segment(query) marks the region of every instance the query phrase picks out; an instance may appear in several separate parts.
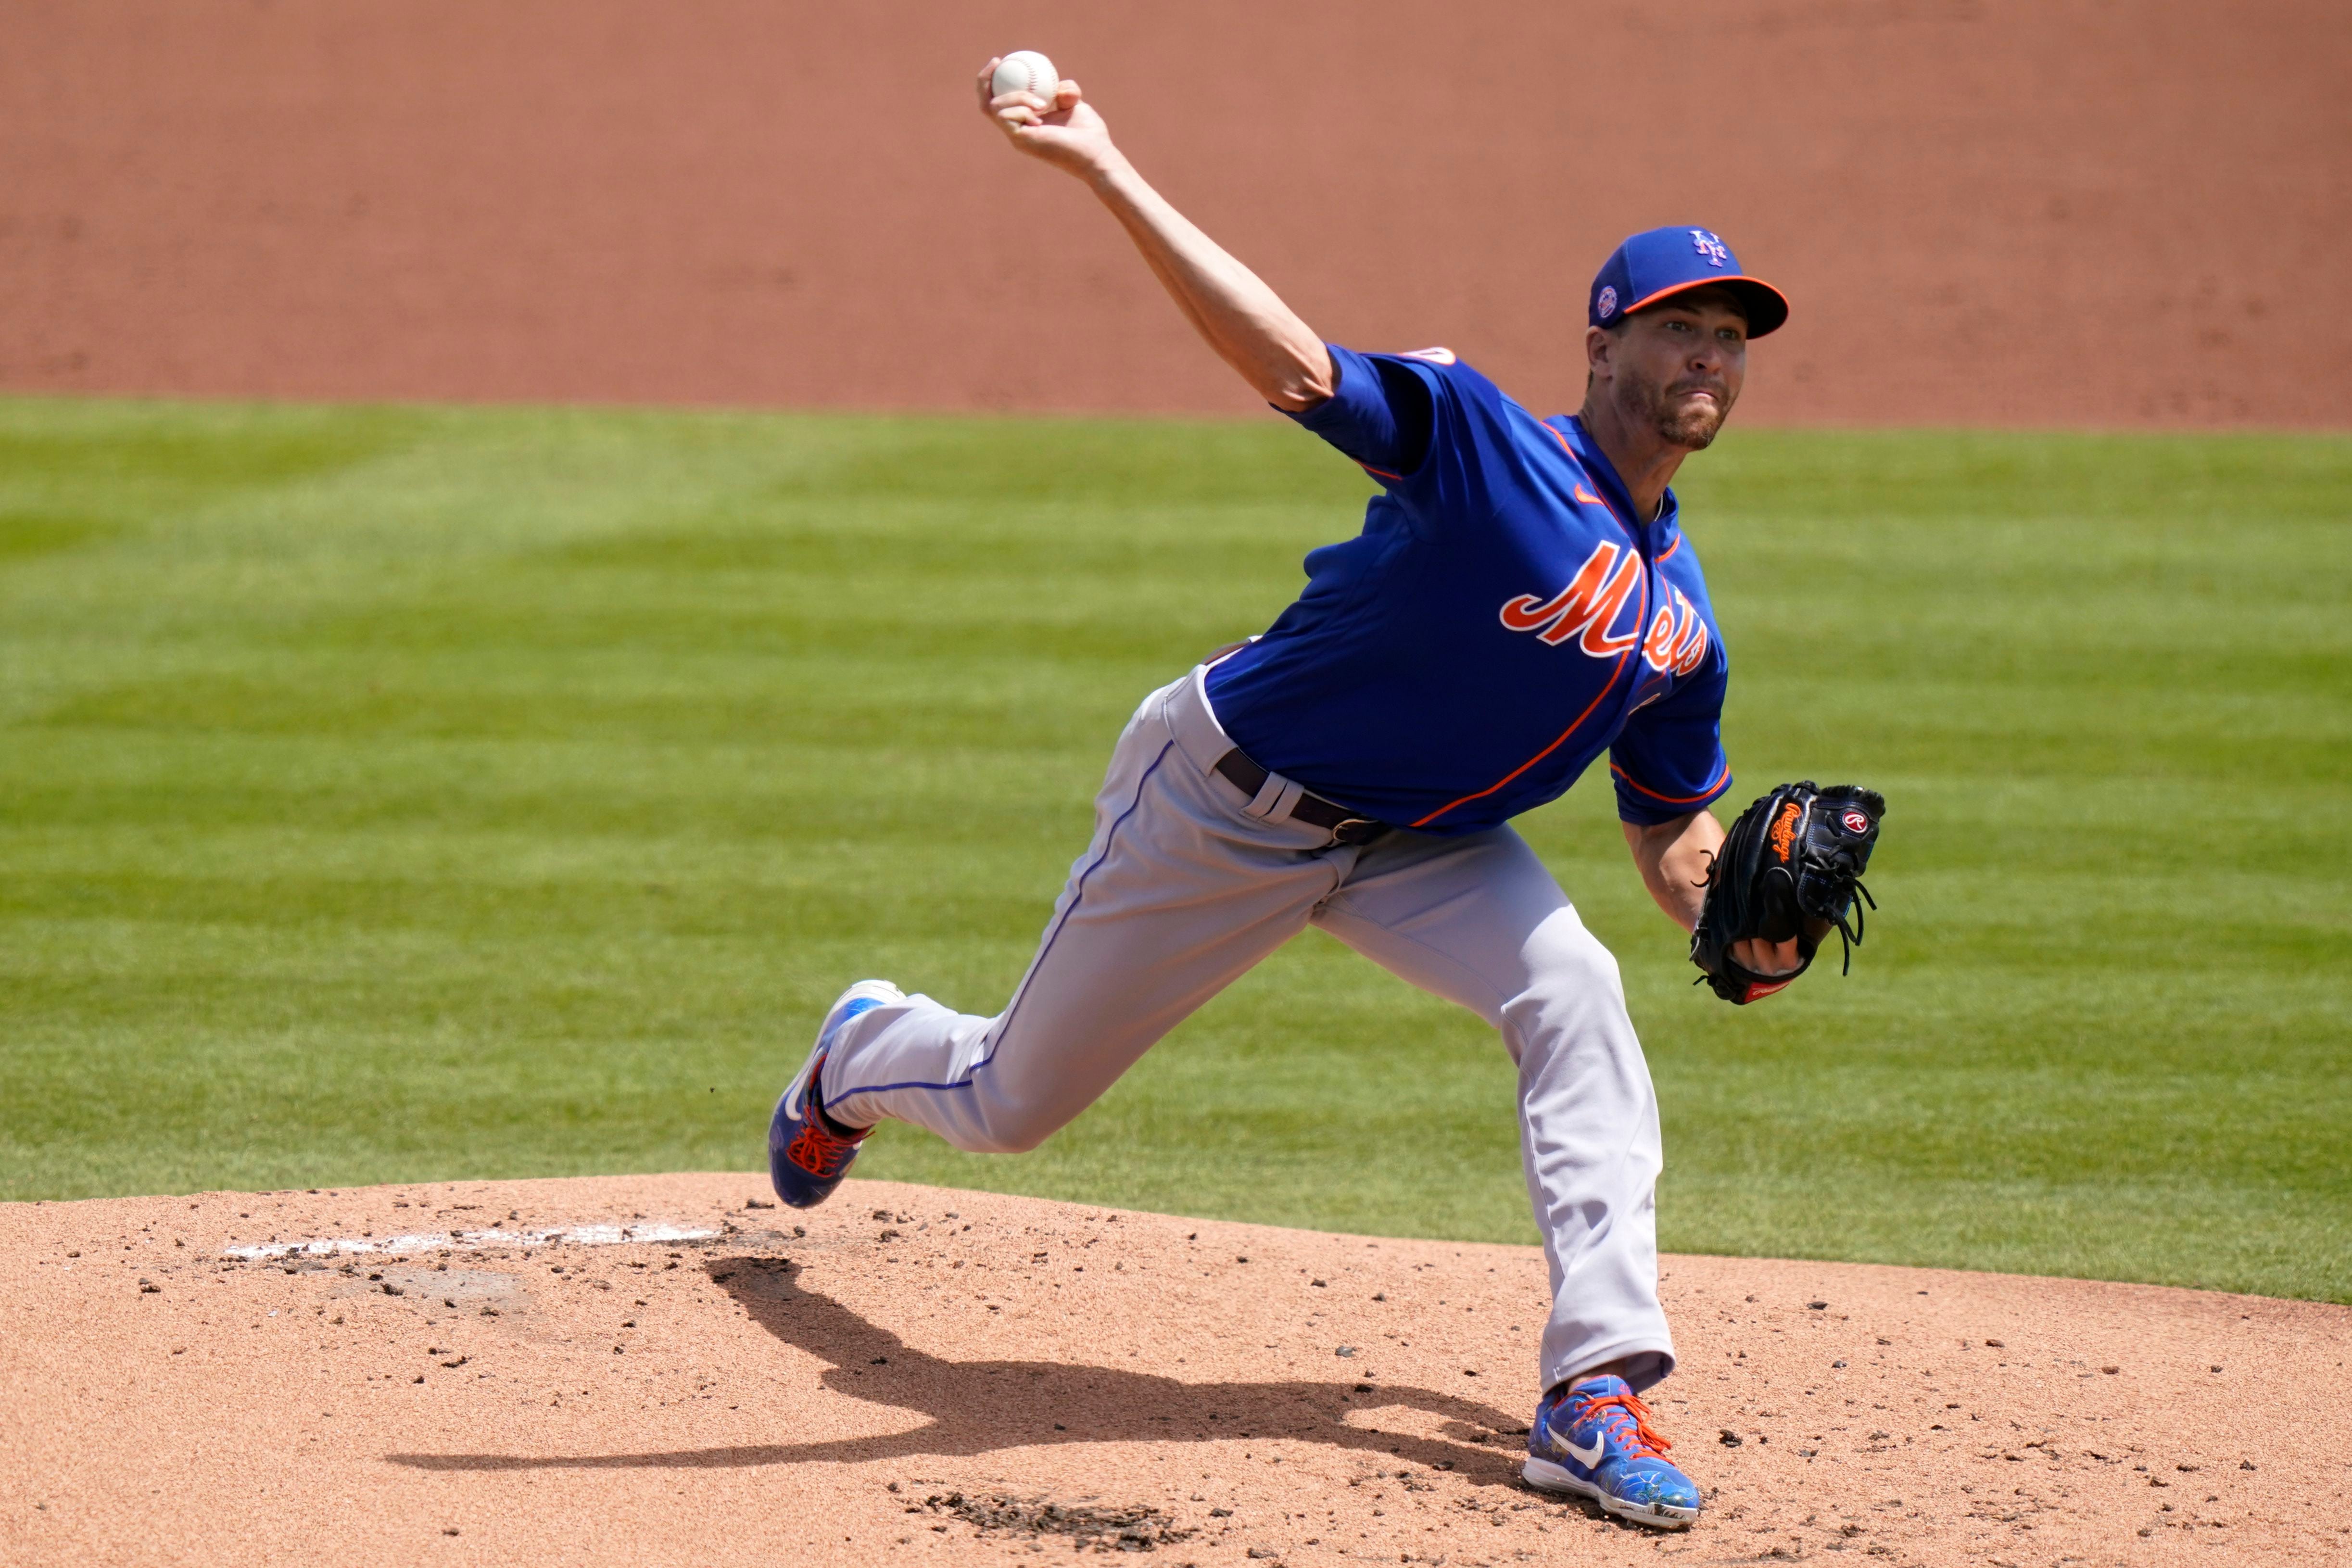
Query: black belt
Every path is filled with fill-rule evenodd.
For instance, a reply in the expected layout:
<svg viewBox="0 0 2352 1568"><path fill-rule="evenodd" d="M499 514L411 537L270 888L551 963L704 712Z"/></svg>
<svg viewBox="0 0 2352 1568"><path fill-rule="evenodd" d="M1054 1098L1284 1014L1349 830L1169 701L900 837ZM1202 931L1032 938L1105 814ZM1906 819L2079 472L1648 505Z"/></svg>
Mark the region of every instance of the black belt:
<svg viewBox="0 0 2352 1568"><path fill-rule="evenodd" d="M1309 793L1302 792L1288 814L1290 818L1331 831L1335 843L1356 845L1370 842L1391 829L1388 824L1357 815L1344 807ZM1237 748L1228 752L1215 764L1213 769L1254 801L1270 776L1267 771Z"/></svg>

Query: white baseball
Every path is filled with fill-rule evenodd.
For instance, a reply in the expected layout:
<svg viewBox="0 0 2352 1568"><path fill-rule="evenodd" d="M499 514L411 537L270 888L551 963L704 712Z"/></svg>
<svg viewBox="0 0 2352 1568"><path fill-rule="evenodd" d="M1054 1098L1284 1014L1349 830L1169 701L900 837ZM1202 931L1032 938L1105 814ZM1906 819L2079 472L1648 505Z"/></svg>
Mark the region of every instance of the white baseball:
<svg viewBox="0 0 2352 1568"><path fill-rule="evenodd" d="M1024 90L1035 93L1046 100L1050 108L1058 89L1059 78L1051 60L1042 53L1033 50L1017 50L1003 57L996 67L992 79L992 92L996 96Z"/></svg>

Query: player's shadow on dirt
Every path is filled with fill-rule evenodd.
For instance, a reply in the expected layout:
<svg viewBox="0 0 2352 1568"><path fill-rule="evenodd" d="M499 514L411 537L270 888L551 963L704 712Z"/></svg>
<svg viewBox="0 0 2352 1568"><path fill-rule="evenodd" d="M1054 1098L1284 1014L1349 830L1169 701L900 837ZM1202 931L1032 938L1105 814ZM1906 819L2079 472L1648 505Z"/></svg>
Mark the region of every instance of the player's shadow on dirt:
<svg viewBox="0 0 2352 1568"><path fill-rule="evenodd" d="M903 1433L674 1451L551 1457L487 1454L391 1454L390 1462L429 1470L755 1467L821 1460L848 1462L909 1457L970 1457L1006 1447L1059 1443L1221 1441L1237 1438L1311 1442L1456 1470L1474 1482L1503 1485L1517 1477L1517 1444L1486 1447L1481 1438L1525 1430L1503 1413L1477 1401L1418 1388L1384 1384L1370 1392L1331 1381L1192 1384L1142 1371L1053 1362L950 1361L922 1351L796 1282L797 1266L777 1259L739 1256L709 1263L709 1275L754 1321L782 1340L831 1363L820 1380L833 1393L921 1413L928 1424ZM1397 1405L1441 1417L1445 1437L1414 1436L1348 1423L1349 1413Z"/></svg>

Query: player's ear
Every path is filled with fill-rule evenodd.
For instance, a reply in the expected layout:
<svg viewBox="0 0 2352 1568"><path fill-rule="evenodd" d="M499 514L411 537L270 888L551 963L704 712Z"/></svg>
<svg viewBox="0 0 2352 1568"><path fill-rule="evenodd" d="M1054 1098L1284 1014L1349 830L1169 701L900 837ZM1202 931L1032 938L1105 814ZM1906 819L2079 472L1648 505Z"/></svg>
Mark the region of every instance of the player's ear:
<svg viewBox="0 0 2352 1568"><path fill-rule="evenodd" d="M1616 334L1601 328L1589 326L1586 340L1589 379L1596 379L1610 367L1611 358L1617 342Z"/></svg>

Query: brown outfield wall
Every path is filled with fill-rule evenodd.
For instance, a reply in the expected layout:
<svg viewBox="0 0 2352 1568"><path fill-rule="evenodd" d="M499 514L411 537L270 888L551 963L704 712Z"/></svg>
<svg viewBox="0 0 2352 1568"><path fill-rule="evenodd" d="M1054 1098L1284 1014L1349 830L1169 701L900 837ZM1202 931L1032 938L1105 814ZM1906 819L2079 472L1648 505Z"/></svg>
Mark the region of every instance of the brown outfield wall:
<svg viewBox="0 0 2352 1568"><path fill-rule="evenodd" d="M1246 412L1252 402L1187 334L1112 226L1075 184L1008 154L972 111L968 78L996 49L1041 47L1089 88L1145 172L1337 339L1375 347L1450 342L1532 404L1574 401L1584 282L1617 237L1661 222L1708 223L1797 300L1793 326L1759 350L1747 417L1776 422L2352 426L2352 316L2337 305L2352 230L2352 14L2337 0L1694 0L1669 5L1192 3L1162 5L608 0L82 0L0 5L0 386L22 391Z"/></svg>

